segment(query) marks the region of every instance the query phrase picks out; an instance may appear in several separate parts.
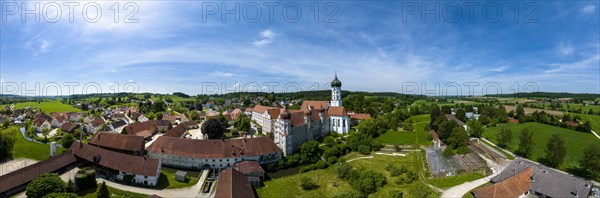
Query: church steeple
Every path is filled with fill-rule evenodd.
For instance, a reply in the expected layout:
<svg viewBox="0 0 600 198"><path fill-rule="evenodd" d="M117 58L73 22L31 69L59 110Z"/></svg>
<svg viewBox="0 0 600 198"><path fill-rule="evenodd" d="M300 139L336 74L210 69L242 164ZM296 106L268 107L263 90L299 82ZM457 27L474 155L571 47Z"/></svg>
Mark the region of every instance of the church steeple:
<svg viewBox="0 0 600 198"><path fill-rule="evenodd" d="M339 80L337 76L337 72L336 71L334 80L331 82L332 96L331 102L331 106L342 106L341 88L342 84L340 80Z"/></svg>

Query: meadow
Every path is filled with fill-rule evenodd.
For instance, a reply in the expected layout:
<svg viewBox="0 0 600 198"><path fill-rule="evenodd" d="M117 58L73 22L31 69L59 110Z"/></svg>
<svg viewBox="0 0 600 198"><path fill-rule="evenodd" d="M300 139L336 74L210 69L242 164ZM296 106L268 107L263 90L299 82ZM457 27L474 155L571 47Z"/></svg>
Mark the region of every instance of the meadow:
<svg viewBox="0 0 600 198"><path fill-rule="evenodd" d="M59 112L80 112L81 110L70 105L61 103L62 102L56 101L47 101L43 102L32 102L16 103L14 109L22 109L29 106L34 108L41 109L44 113ZM2 105L0 108L3 108L7 105Z"/></svg>
<svg viewBox="0 0 600 198"><path fill-rule="evenodd" d="M566 158L559 168L565 170L578 167L578 164L582 157L582 152L589 144L600 144L600 140L592 134L558 127L539 123L527 122L529 123L515 124L504 124L499 126L485 129L483 136L497 145L498 142L497 137L501 126L508 127L512 133L512 140L508 145L508 151L515 152L518 148L519 134L523 128L526 128L533 133L534 145L532 155L528 158L535 161L538 161L546 156L546 148L548 140L553 133L557 133L561 135L565 143L567 150Z"/></svg>

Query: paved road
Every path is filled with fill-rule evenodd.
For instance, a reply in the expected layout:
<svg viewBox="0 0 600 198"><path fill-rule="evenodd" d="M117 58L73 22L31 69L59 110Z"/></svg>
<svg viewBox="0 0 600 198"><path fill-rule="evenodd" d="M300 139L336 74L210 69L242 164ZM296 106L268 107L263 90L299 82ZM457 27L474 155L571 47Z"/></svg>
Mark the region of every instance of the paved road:
<svg viewBox="0 0 600 198"><path fill-rule="evenodd" d="M592 130L591 131L593 134L594 135L599 139L600 139L600 137L597 133Z"/></svg>

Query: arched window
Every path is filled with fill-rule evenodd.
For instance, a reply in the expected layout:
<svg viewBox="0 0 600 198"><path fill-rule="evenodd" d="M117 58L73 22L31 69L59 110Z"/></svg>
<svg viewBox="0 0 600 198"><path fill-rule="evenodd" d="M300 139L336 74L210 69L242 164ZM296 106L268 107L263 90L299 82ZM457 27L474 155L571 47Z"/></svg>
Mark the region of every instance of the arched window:
<svg viewBox="0 0 600 198"><path fill-rule="evenodd" d="M343 127L346 127L346 121L345 118L342 122Z"/></svg>

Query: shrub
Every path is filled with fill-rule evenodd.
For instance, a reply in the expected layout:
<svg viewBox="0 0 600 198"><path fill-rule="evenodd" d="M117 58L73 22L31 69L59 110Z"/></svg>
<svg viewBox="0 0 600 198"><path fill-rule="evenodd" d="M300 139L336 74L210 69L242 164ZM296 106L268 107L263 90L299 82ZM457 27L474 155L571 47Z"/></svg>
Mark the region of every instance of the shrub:
<svg viewBox="0 0 600 198"><path fill-rule="evenodd" d="M403 194L405 194L401 191L394 190L389 192L389 197L392 198L403 198Z"/></svg>
<svg viewBox="0 0 600 198"><path fill-rule="evenodd" d="M358 152L365 155L369 155L371 151L370 150L369 146L361 145L359 145L358 148Z"/></svg>
<svg viewBox="0 0 600 198"><path fill-rule="evenodd" d="M34 180L27 185L26 190L26 196L30 198L41 198L48 194L65 192L66 188L66 183L62 180L58 174L54 173L44 173Z"/></svg>
<svg viewBox="0 0 600 198"><path fill-rule="evenodd" d="M312 164L305 166L300 169L299 172L302 173L308 172L314 170L318 169L317 168L315 164Z"/></svg>
<svg viewBox="0 0 600 198"><path fill-rule="evenodd" d="M327 166L327 163L321 160L319 161L315 164L317 169L323 169L327 168L328 164Z"/></svg>
<svg viewBox="0 0 600 198"><path fill-rule="evenodd" d="M307 177L302 177L300 182L301 184L302 189L305 190L311 190L316 188L318 186L312 181L313 180Z"/></svg>
<svg viewBox="0 0 600 198"><path fill-rule="evenodd" d="M331 164L335 164L338 160L338 158L334 156L330 156L332 157L327 158L328 163Z"/></svg>
<svg viewBox="0 0 600 198"><path fill-rule="evenodd" d="M43 198L78 198L77 194L64 192L59 192L61 193L51 193L44 196Z"/></svg>
<svg viewBox="0 0 600 198"><path fill-rule="evenodd" d="M364 170L359 173L357 178L354 178L350 180L351 185L353 188L358 190L363 193L368 194L372 193L377 191L378 188L383 186L387 183L385 176L381 173L370 170Z"/></svg>
<svg viewBox="0 0 600 198"><path fill-rule="evenodd" d="M339 178L345 179L349 176L351 169L352 171L352 166L349 164L345 162L339 162L341 163L337 165L336 164L334 168L334 172L338 177Z"/></svg>

